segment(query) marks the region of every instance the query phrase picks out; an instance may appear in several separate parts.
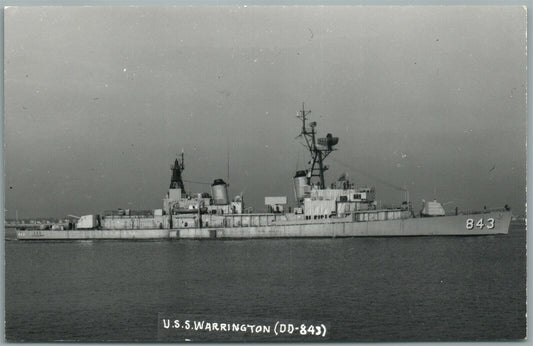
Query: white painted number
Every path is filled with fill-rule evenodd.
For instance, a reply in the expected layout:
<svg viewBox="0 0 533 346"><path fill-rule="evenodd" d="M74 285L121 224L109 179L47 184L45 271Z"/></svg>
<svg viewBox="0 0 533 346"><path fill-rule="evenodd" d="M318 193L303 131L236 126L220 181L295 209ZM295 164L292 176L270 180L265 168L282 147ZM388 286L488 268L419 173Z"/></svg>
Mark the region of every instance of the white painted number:
<svg viewBox="0 0 533 346"><path fill-rule="evenodd" d="M466 220L466 229L470 230L474 229L474 226L482 230L485 226L489 229L494 229L495 227L495 222L494 218L488 218L487 220L487 224L485 224L483 218L479 219L476 223L474 219L470 218Z"/></svg>

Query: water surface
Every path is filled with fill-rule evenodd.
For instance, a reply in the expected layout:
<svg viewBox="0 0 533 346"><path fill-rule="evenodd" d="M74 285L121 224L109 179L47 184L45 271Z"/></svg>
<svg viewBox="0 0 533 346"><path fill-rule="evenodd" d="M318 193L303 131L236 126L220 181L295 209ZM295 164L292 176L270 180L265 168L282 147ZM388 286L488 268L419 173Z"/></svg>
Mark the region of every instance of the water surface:
<svg viewBox="0 0 533 346"><path fill-rule="evenodd" d="M6 263L6 334L9 341L43 341L66 340L91 341L157 341L158 312L168 312L205 316L226 316L238 318L325 321L329 323L330 340L341 341L483 340L523 339L526 327L526 233L523 225L512 228L509 235L462 237L402 237L323 239L209 240L146 241L30 242L7 240L5 245Z"/></svg>

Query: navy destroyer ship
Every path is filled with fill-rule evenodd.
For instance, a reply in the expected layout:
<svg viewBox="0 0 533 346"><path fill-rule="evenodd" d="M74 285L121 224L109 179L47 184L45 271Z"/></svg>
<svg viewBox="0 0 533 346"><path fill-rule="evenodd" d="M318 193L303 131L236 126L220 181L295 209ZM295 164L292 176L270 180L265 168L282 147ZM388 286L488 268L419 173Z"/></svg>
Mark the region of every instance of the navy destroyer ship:
<svg viewBox="0 0 533 346"><path fill-rule="evenodd" d="M387 236L482 235L507 234L511 219L511 212L507 206L501 209L487 209L477 212L461 213L456 210L452 215L447 215L442 205L436 201L424 201L422 211L415 213L408 199L398 207L378 208L374 187L356 186L343 176L326 187L324 173L328 168L323 162L336 149L339 139L330 134L318 139L316 122L308 121L309 112L302 108L298 116L302 125L299 137L311 155L308 169L295 172L293 180L296 205L287 209L287 196L264 197L269 213L246 213L242 196L236 196L230 200L228 196L228 186L223 179L215 179L211 186L211 193L187 194L182 177L184 166L184 154L177 158L171 168L172 172L170 185L161 209L138 211L123 209L79 217L76 222L48 225L45 229L17 230L17 239L23 240L161 239L239 239L262 238L331 237Z"/></svg>

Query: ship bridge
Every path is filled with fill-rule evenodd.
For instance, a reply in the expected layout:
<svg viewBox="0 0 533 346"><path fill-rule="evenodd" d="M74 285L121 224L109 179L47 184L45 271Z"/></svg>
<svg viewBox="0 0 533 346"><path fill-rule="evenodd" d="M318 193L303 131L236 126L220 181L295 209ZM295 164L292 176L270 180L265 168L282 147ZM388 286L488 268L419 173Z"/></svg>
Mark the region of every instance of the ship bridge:
<svg viewBox="0 0 533 346"><path fill-rule="evenodd" d="M332 216L344 216L351 213L361 211L375 209L376 205L375 200L375 192L373 188L366 187L358 188L353 187L348 189L325 189L315 188L310 191L309 197L304 198L303 202L306 219L329 218Z"/></svg>

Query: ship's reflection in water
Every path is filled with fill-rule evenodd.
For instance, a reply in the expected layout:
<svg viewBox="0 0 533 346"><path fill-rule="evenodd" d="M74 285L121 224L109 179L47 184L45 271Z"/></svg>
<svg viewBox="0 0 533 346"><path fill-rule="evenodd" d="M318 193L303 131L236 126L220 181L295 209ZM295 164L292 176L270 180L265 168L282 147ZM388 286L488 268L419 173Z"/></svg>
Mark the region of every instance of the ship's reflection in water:
<svg viewBox="0 0 533 346"><path fill-rule="evenodd" d="M162 312L205 316L250 317L250 323L260 319L325 320L330 324L330 341L404 340L470 340L519 339L525 337L526 283L525 230L522 226L512 226L509 234L500 236L315 239L279 239L236 241L166 241L140 242L128 241L62 242L6 241L6 334L9 341L83 340L157 341L157 313Z"/></svg>

